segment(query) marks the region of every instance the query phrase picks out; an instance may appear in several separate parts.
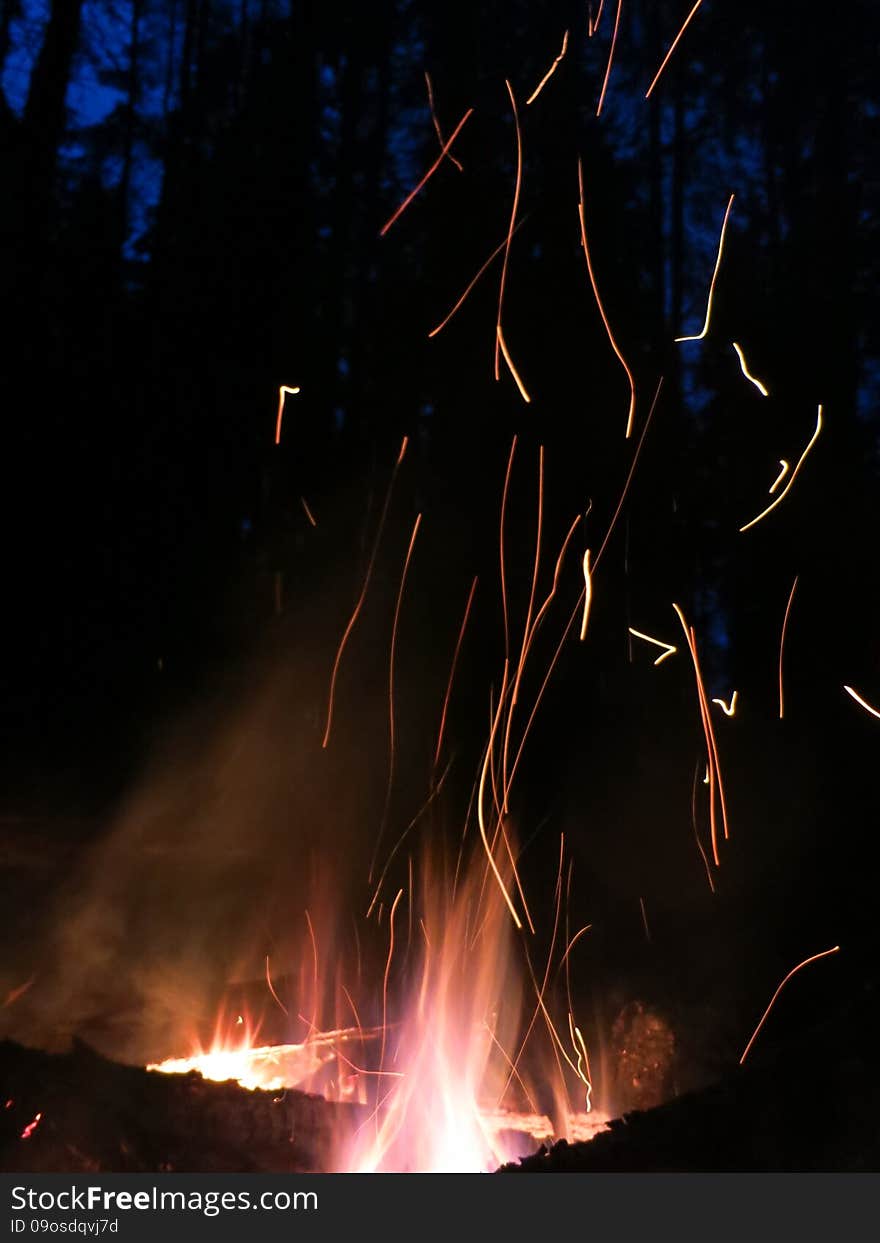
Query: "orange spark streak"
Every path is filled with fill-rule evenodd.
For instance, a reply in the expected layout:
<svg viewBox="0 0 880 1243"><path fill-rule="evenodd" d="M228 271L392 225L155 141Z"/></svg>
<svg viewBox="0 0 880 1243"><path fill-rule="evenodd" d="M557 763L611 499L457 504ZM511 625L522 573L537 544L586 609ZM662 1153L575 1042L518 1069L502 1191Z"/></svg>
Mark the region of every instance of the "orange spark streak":
<svg viewBox="0 0 880 1243"><path fill-rule="evenodd" d="M518 1052L511 1065L511 1071L499 1098L499 1104L509 1088L514 1074L528 1042L539 1014L544 1010L546 1016L543 999L549 983L553 954L556 941L561 910L562 890L561 882L564 846L564 834L560 834L560 857L558 874L555 890L555 908L554 921L543 981L539 989L528 954L526 956L530 973L537 997L537 1002L531 1020L521 1041Z"/></svg>
<svg viewBox="0 0 880 1243"><path fill-rule="evenodd" d="M721 808L724 836L726 840L729 835L726 802L713 723L709 709L699 662L693 627L689 627L679 606L673 602L673 608L683 628L692 659L704 731L706 738L710 791L710 815L713 856L716 866L720 866L715 818L715 788L716 780Z"/></svg>
<svg viewBox="0 0 880 1243"><path fill-rule="evenodd" d="M588 924L581 928L571 939L560 961L557 971L566 963L571 952L575 945L584 934L592 928L593 924Z"/></svg>
<svg viewBox="0 0 880 1243"><path fill-rule="evenodd" d="M558 65L565 56L567 49L569 34L567 29L564 34L561 50L540 82L533 93L526 101L527 106L532 104L538 97L546 84L555 72Z"/></svg>
<svg viewBox="0 0 880 1243"><path fill-rule="evenodd" d="M501 803L498 792L497 765L493 746L490 756L490 774L494 809L499 822L493 835L492 845L493 851L497 840L502 813ZM492 724L495 718L495 711L493 699L494 688L490 686L489 709L489 723L490 737L492 732ZM508 688L504 677L502 683L502 695L499 701L499 709Z"/></svg>
<svg viewBox="0 0 880 1243"><path fill-rule="evenodd" d="M651 944L651 936L648 923L644 898L640 896L639 901L642 919L647 942Z"/></svg>
<svg viewBox="0 0 880 1243"><path fill-rule="evenodd" d="M743 376L755 386L761 393L765 397L769 396L768 390L762 382L749 372L742 349L737 342L733 341L733 347L737 354L740 364Z"/></svg>
<svg viewBox="0 0 880 1243"><path fill-rule="evenodd" d="M662 389L663 378L662 375L659 381L643 428L630 467L622 492L610 524L593 566L593 574L597 571L601 559L621 512L629 490L647 433L652 421L655 409Z"/></svg>
<svg viewBox="0 0 880 1243"><path fill-rule="evenodd" d="M29 991L37 976L33 974L26 982L12 989L6 996L4 1000L0 1005L0 1009L4 1009L13 1004Z"/></svg>
<svg viewBox="0 0 880 1243"><path fill-rule="evenodd" d="M511 701L511 707L517 703L521 678L530 631L540 565L543 519L544 477L544 448L542 444L539 448L538 490L538 499L535 554L530 594L524 627L520 658Z"/></svg>
<svg viewBox="0 0 880 1243"><path fill-rule="evenodd" d="M607 65L596 113L597 118L601 115L602 108L610 76L611 69L616 43L622 6L622 0L618 0L614 26ZM596 29L598 26L598 16L597 18Z"/></svg>
<svg viewBox="0 0 880 1243"><path fill-rule="evenodd" d="M729 701L719 698L713 698L712 702L718 705L727 717L733 717L735 714L738 695L738 691L735 690L732 695Z"/></svg>
<svg viewBox="0 0 880 1243"><path fill-rule="evenodd" d="M586 1088L585 1108L587 1113L593 1112L591 1099L593 1087L592 1076L586 1044L579 1027L574 1024L572 1015L570 1010L568 1015L571 1040L577 1056L576 1073Z"/></svg>
<svg viewBox="0 0 880 1243"><path fill-rule="evenodd" d="M514 364L506 344L501 327L499 323L497 330L497 337L501 350L502 354L520 393L524 401L528 404L531 402L531 398Z"/></svg>
<svg viewBox="0 0 880 1243"><path fill-rule="evenodd" d="M272 982L270 972L270 959L268 954L265 960L265 970L267 985L270 993L279 1007L285 1015L289 1017L289 1010L282 1002L275 989Z"/></svg>
<svg viewBox="0 0 880 1243"><path fill-rule="evenodd" d="M787 474L790 468L788 461L784 459L780 459L779 464L781 469L779 474L771 486L768 490L771 495L775 492L777 488Z"/></svg>
<svg viewBox="0 0 880 1243"><path fill-rule="evenodd" d="M512 1060L487 1023L484 1022L484 1026L492 1041L507 1063L510 1068L512 1074L516 1079L530 1107L534 1113L538 1113L538 1109L525 1083L519 1074Z"/></svg>
<svg viewBox="0 0 880 1243"><path fill-rule="evenodd" d="M378 879L372 899L365 918L369 918L378 899L386 876L395 857L401 846L427 809L441 793L447 777L452 767L452 759L450 759L439 781L432 788L426 801L410 821L400 836L389 854L384 867ZM409 866L411 874L412 859L410 855ZM412 883L410 878L410 895L412 892Z"/></svg>
<svg viewBox="0 0 880 1243"><path fill-rule="evenodd" d="M843 689L864 709L869 713L880 719L880 711L872 706L863 698L850 686L844 685Z"/></svg>
<svg viewBox="0 0 880 1243"><path fill-rule="evenodd" d="M553 953L557 937L562 895L561 873L562 869L562 854L564 846L564 835L561 835L559 872L556 887L556 898L554 923L544 980L539 988L530 958L526 952L526 961L532 983L536 993L537 1005L530 1024L521 1043L517 1056L514 1060L514 1067L519 1063L539 1013L544 1017L558 1066L562 1074L560 1054L569 1067L591 1091L591 1086L579 1071L578 1066L568 1054L545 1003L544 996L548 985ZM499 1105L510 1085L511 1079L509 1076L499 1099Z"/></svg>
<svg viewBox="0 0 880 1243"><path fill-rule="evenodd" d="M469 108L458 123L450 137L443 146L439 156L420 181L404 200L380 230L379 236L383 237L436 171L447 155L452 145L466 122L473 113L473 108Z"/></svg>
<svg viewBox="0 0 880 1243"><path fill-rule="evenodd" d="M300 497L301 504L308 520L313 528L317 526L316 520L304 496Z"/></svg>
<svg viewBox="0 0 880 1243"><path fill-rule="evenodd" d="M710 284L707 300L706 312L703 326L699 334L683 336L675 339L676 343L700 340L704 339L708 331L710 320L712 304L715 286L721 263L726 229L735 194L731 194L723 217L716 260Z"/></svg>
<svg viewBox="0 0 880 1243"><path fill-rule="evenodd" d="M471 609L478 581L477 575L472 582L454 652L448 681L444 698L440 724L432 769L436 771L440 756L445 728L449 702L461 646Z"/></svg>
<svg viewBox="0 0 880 1243"><path fill-rule="evenodd" d="M507 246L507 233L504 238L479 269L444 319L433 329L428 334L429 340L437 335L453 317L466 300L471 291L494 260ZM516 225L514 233L518 232L529 216L524 216Z"/></svg>
<svg viewBox="0 0 880 1243"><path fill-rule="evenodd" d="M583 572L585 584L584 591L584 602L583 615L580 633L580 640L583 641L586 636L590 611L592 600L592 578L590 566L590 549L586 549L583 560Z"/></svg>
<svg viewBox="0 0 880 1243"><path fill-rule="evenodd" d="M507 853L516 887L518 891L530 932L534 935L536 930L530 912L512 848L504 824L504 816L499 819L498 827Z"/></svg>
<svg viewBox="0 0 880 1243"><path fill-rule="evenodd" d="M677 647L652 637L629 626L627 631L632 635L658 647L665 649L662 653L653 663L655 667L677 652Z"/></svg>
<svg viewBox="0 0 880 1243"><path fill-rule="evenodd" d="M818 960L839 952L841 946L837 945L830 949L819 953L805 959L792 969L784 978L776 990L749 1041L740 1059L740 1065L743 1064L755 1040L763 1026L776 1000L787 982L798 972L807 965Z"/></svg>
<svg viewBox="0 0 880 1243"><path fill-rule="evenodd" d="M509 80L504 80L510 99L515 123L517 150L517 167L514 194L505 248L499 292L496 332L494 375L496 381L500 380L499 351L504 348L505 359L526 401L530 400L522 388L516 372L504 346L502 330L502 310L510 252L521 190L523 159L521 131L515 97Z"/></svg>
<svg viewBox="0 0 880 1243"><path fill-rule="evenodd" d="M540 566L543 520L544 496L544 448L542 444L539 448L538 479L538 496L535 553L530 593L524 626L519 660L505 726L502 760L503 813L508 813L508 800L509 784L507 776L510 738L514 709L518 701L519 690L530 643L535 596Z"/></svg>
<svg viewBox="0 0 880 1243"><path fill-rule="evenodd" d="M791 589L784 615L783 623L781 632L779 649L778 672L779 712L779 718L783 720L784 714L783 681L783 650L790 611L799 577L795 576Z"/></svg>
<svg viewBox="0 0 880 1243"><path fill-rule="evenodd" d="M396 751L396 737L394 703L394 671L395 655L400 614L405 586L411 559L422 516L420 512L416 518L412 532L403 568L396 604L392 627L389 663L388 700L389 708L389 770L384 809L368 877L371 883L378 852L386 827L390 804L394 775Z"/></svg>
<svg viewBox="0 0 880 1243"><path fill-rule="evenodd" d="M625 438L630 438L632 431L636 400L634 379L631 371L619 349L612 332L598 291L587 243L582 162L579 158L578 165L578 173L580 197L579 202L579 213L582 244L586 260L589 277L598 308L612 348L626 374L630 389L630 399L626 427Z"/></svg>
<svg viewBox="0 0 880 1243"><path fill-rule="evenodd" d="M26 1125L21 1132L20 1139L25 1140L29 1139L37 1128L42 1118L42 1112L37 1112L31 1122Z"/></svg>
<svg viewBox="0 0 880 1243"><path fill-rule="evenodd" d="M557 559L551 588L529 631L524 651L521 657L521 664L524 665L539 627L556 594L563 561L569 544L580 521L580 515L577 515L572 524L564 540ZM519 755L522 748L520 744L514 764L509 777L506 776L506 751L504 764L505 772L504 806L507 807ZM510 725L510 715L508 721L508 732ZM506 736L505 742L506 746L508 740Z"/></svg>
<svg viewBox="0 0 880 1243"><path fill-rule="evenodd" d="M790 476L786 485L773 502L753 519L740 528L740 533L744 532L757 524L780 504L791 488L803 463L819 436L822 426L822 407L821 403L818 407L816 428L812 436Z"/></svg>
<svg viewBox="0 0 880 1243"><path fill-rule="evenodd" d="M389 506L394 483L400 466L406 453L408 438L404 436L398 457L391 475L382 510L373 547L360 594L341 639L336 655L331 675L328 703L326 727L322 742L322 749L326 749L329 741L332 723L335 688L338 672L344 650L364 603L376 557Z"/></svg>
<svg viewBox="0 0 880 1243"><path fill-rule="evenodd" d="M515 433L512 440L501 501L499 543L500 559L500 572L503 618L505 642L505 658L509 658L509 627L505 564L504 537L506 507L514 455L517 442L517 437Z"/></svg>
<svg viewBox="0 0 880 1243"><path fill-rule="evenodd" d="M432 81L429 73L425 71L424 75L426 83L429 105L434 126L441 148L442 149L444 145L444 140L435 108ZM451 153L445 152L447 157L462 173L463 169L462 164Z"/></svg>
<svg viewBox="0 0 880 1243"><path fill-rule="evenodd" d="M688 626L689 645L693 659L697 681L697 685L709 741L712 764L712 781L717 782L719 797L721 806L724 837L728 840L729 832L726 802L716 739L698 656L694 627ZM712 784L710 781L710 794Z"/></svg>
<svg viewBox="0 0 880 1243"><path fill-rule="evenodd" d="M544 615L556 594L563 561L567 550L575 531L581 520L582 515L578 514L573 521L566 535L557 558L551 589L536 617L535 621L532 627L532 634L530 638L530 643Z"/></svg>
<svg viewBox="0 0 880 1243"><path fill-rule="evenodd" d="M386 1044L387 1022L387 1000L388 984L394 949L394 916L403 893L402 887L398 892L392 905L389 918L390 937L389 942L389 950L383 978L382 1005L383 1018L382 1023L382 1032L379 1067L380 1074L384 1071L384 1060Z"/></svg>
<svg viewBox="0 0 880 1243"><path fill-rule="evenodd" d="M687 27L699 8L703 0L697 0L688 15L677 36L669 48L646 93L645 99L649 98L655 86L665 67L682 37Z"/></svg>
<svg viewBox="0 0 880 1243"><path fill-rule="evenodd" d="M477 814L479 831L489 864L517 929L522 930L522 923L517 913L496 863L486 832L483 809L484 796L487 772L492 758L495 735L500 721L504 701L508 670L508 662L506 659L502 687L502 691L491 728L489 740L482 768L477 797Z"/></svg>
<svg viewBox="0 0 880 1243"><path fill-rule="evenodd" d="M711 892L715 894L715 886L707 856L699 836L697 820L696 800L699 775L699 761L698 759L695 769L692 791L692 801L691 805L692 817L692 825L697 846L704 864Z"/></svg>
<svg viewBox="0 0 880 1243"><path fill-rule="evenodd" d="M525 744L544 694L565 643L579 613L584 597L584 589L582 589L549 665L523 733L511 771L510 778L511 784L516 773ZM641 452L656 406L662 388L663 378L661 377L654 395L645 424L640 435L619 501L592 569L593 577L597 571L601 559L618 519L630 487Z"/></svg>
<svg viewBox="0 0 880 1243"><path fill-rule="evenodd" d="M318 1017L319 998L318 993L318 981L319 977L317 945L313 925L307 908L305 914L311 943L313 963L313 979L312 983L313 991L313 1014L310 1028L312 1032L317 1030L316 1022Z"/></svg>
<svg viewBox="0 0 880 1243"><path fill-rule="evenodd" d="M299 386L293 386L281 385L279 388L279 401L276 422L275 444L279 446L280 442L282 420L286 394L294 395L299 394L301 390Z"/></svg>

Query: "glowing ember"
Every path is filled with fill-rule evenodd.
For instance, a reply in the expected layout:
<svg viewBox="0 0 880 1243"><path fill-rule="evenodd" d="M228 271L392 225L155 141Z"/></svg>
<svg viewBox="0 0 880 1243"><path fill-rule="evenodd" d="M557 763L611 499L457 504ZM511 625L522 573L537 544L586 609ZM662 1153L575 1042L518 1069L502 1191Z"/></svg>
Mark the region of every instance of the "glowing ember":
<svg viewBox="0 0 880 1243"><path fill-rule="evenodd" d="M25 1141L30 1138L39 1125L42 1118L42 1112L37 1112L32 1121L23 1128L20 1138Z"/></svg>
<svg viewBox="0 0 880 1243"><path fill-rule="evenodd" d="M189 1056L172 1058L148 1065L146 1069L168 1074L196 1073L206 1080L217 1082L234 1081L247 1090L278 1091L287 1088L307 1088L322 1069L342 1056L341 1050L376 1038L377 1032L349 1029L318 1033L305 1042L273 1045L256 1044L258 1030L246 1022L240 1025L240 1034L223 1034L219 1029L208 1049L197 1046Z"/></svg>

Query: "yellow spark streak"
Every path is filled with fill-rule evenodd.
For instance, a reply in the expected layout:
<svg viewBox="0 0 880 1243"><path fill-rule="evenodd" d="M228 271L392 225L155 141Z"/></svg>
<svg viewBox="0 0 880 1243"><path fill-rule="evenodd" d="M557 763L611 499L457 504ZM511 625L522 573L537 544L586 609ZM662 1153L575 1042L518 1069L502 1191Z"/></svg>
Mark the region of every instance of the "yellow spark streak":
<svg viewBox="0 0 880 1243"><path fill-rule="evenodd" d="M781 468L780 472L769 489L769 494L773 494L790 469L790 465L786 459L780 459L779 463Z"/></svg>
<svg viewBox="0 0 880 1243"><path fill-rule="evenodd" d="M591 553L589 548L585 552L583 560L583 571L585 583L584 594L584 607L580 635L580 640L583 641L586 636L591 605L592 599L592 578L590 566L590 559Z"/></svg>
<svg viewBox="0 0 880 1243"><path fill-rule="evenodd" d="M369 880L372 882L377 855L385 831L390 804L394 776L396 752L396 736L394 702L394 674L395 656L400 615L405 586L415 543L422 517L420 512L416 517L403 568L396 604L392 627L389 663L388 698L389 710L389 773L382 819L369 872Z"/></svg>
<svg viewBox="0 0 880 1243"><path fill-rule="evenodd" d="M484 818L483 805L487 772L492 758L495 735L501 718L508 672L508 662L505 661L502 689L491 730L480 779L477 800L478 827L489 864L494 874L502 895L518 930L522 930L522 923L516 911L498 868L487 836Z"/></svg>
<svg viewBox="0 0 880 1243"><path fill-rule="evenodd" d="M792 472L786 485L773 502L753 519L740 528L740 534L754 526L776 508L782 501L788 493L792 486L802 465L819 436L822 426L822 404L818 406L816 429Z"/></svg>
<svg viewBox="0 0 880 1243"><path fill-rule="evenodd" d="M615 341L600 298L594 274L587 242L586 229L582 162L579 158L578 165L579 191L579 213L582 243L591 284L605 329L614 352L626 373L630 388L630 398L626 428L625 438L631 438L635 408L635 386L633 376Z"/></svg>
<svg viewBox="0 0 880 1243"><path fill-rule="evenodd" d="M662 653L653 663L655 667L677 652L677 647L659 640L650 636L629 626L628 632L635 637L639 638L651 644L664 649Z"/></svg>
<svg viewBox="0 0 880 1243"><path fill-rule="evenodd" d="M699 8L703 0L697 0L687 17L678 34L666 54L646 93L645 99L649 98L654 88L666 65L683 35L687 27Z"/></svg>
<svg viewBox="0 0 880 1243"><path fill-rule="evenodd" d="M558 65L565 56L567 49L569 34L567 29L564 34L561 50L540 82L533 93L526 101L527 106L530 105L537 99L543 88L555 72Z"/></svg>
<svg viewBox="0 0 880 1243"><path fill-rule="evenodd" d="M568 1016L570 1037L577 1059L576 1074L586 1088L586 1100L585 1107L587 1114L592 1111L591 1097L592 1091L592 1077L586 1045L579 1027L574 1024L572 1013L569 1009Z"/></svg>
<svg viewBox="0 0 880 1243"><path fill-rule="evenodd" d="M299 386L293 386L281 385L279 388L279 401L276 422L275 445L280 444L281 428L286 394L294 395L299 394L301 390Z"/></svg>
<svg viewBox="0 0 880 1243"><path fill-rule="evenodd" d="M599 100L597 108L596 117L600 116L610 76L611 69L616 43L622 6L622 0L618 0L614 26L607 65ZM597 18L596 29L598 26L598 16Z"/></svg>
<svg viewBox="0 0 880 1243"><path fill-rule="evenodd" d="M728 703L723 698L713 698L712 702L719 706L727 717L733 717L735 714L738 695L738 691L734 691Z"/></svg>
<svg viewBox="0 0 880 1243"><path fill-rule="evenodd" d="M380 231L380 237L383 237L398 218L418 194L443 161L462 128L473 112L473 108L469 108L465 113L444 145L437 159L424 176L386 222Z"/></svg>
<svg viewBox="0 0 880 1243"><path fill-rule="evenodd" d="M523 160L522 138L515 96L509 80L505 80L512 108L515 126L517 151L517 167L514 194L503 262L499 293L496 327L496 337L494 367L494 377L497 382L500 378L499 357L499 347L504 350L505 358L526 401L530 400L523 390L503 343L503 335L501 329L503 304L510 253L521 189Z"/></svg>
<svg viewBox="0 0 880 1243"><path fill-rule="evenodd" d="M507 348L500 322L497 326L497 339L501 349L502 354L520 393L526 403L531 403L531 398L514 364Z"/></svg>
<svg viewBox="0 0 880 1243"><path fill-rule="evenodd" d="M425 71L424 75L426 83L429 105L434 126L441 148L441 150L444 146L444 140L435 108L432 81L429 73ZM452 154L446 151L445 155L458 169L461 173L463 170L463 165Z"/></svg>
<svg viewBox="0 0 880 1243"><path fill-rule="evenodd" d="M323 750L328 746L332 723L335 689L338 672L344 650L362 608L366 596L387 514L394 483L408 446L408 438L404 436L400 451L392 473L379 522L376 536L360 594L339 644L331 674L326 725L322 745Z"/></svg>
<svg viewBox="0 0 880 1243"><path fill-rule="evenodd" d="M778 667L779 713L779 719L784 719L783 676L783 651L789 615L799 576L795 576L791 589L784 616L780 639Z"/></svg>
<svg viewBox="0 0 880 1243"><path fill-rule="evenodd" d="M316 520L304 496L300 496L300 501L308 520L313 528L317 526Z"/></svg>
<svg viewBox="0 0 880 1243"><path fill-rule="evenodd" d="M725 234L729 216L735 196L731 193L724 215L720 234L715 266L711 280L708 294L706 312L703 326L699 334L683 336L675 339L676 343L701 340L706 336L709 327L713 295L722 257Z"/></svg>
<svg viewBox="0 0 880 1243"><path fill-rule="evenodd" d="M742 373L746 379L752 383L765 397L769 396L768 390L762 382L749 372L742 350L738 343L733 341L733 347L737 354L740 364Z"/></svg>
<svg viewBox="0 0 880 1243"><path fill-rule="evenodd" d="M862 707L869 713L880 719L880 710L873 707L868 703L850 686L844 685L843 689Z"/></svg>
<svg viewBox="0 0 880 1243"><path fill-rule="evenodd" d="M839 952L841 946L837 945L830 949L814 955L804 960L792 969L784 978L778 987L749 1041L740 1059L740 1065L743 1064L756 1038L763 1026L776 1000L787 982L798 972L807 965L818 960Z"/></svg>

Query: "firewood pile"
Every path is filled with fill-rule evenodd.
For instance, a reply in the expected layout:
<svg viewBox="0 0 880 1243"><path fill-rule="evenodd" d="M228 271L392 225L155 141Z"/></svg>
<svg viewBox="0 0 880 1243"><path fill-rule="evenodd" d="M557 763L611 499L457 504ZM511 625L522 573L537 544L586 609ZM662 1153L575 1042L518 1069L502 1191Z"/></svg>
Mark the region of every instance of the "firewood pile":
<svg viewBox="0 0 880 1243"><path fill-rule="evenodd" d="M326 1168L336 1128L350 1128L362 1120L356 1106L336 1104L298 1091L249 1091L232 1082L207 1082L198 1075L167 1075L112 1063L80 1043L64 1054L47 1054L4 1041L0 1046L0 1166L4 1171L85 1172L309 1172Z"/></svg>
<svg viewBox="0 0 880 1243"><path fill-rule="evenodd" d="M743 1065L732 1068L718 1083L647 1110L631 1112L614 1121L588 1144L560 1142L505 1168L503 1172L880 1171L880 1085L874 1064L880 1026L877 1000L868 995L841 1012L830 1015L801 1037L781 1044L768 1043Z"/></svg>

